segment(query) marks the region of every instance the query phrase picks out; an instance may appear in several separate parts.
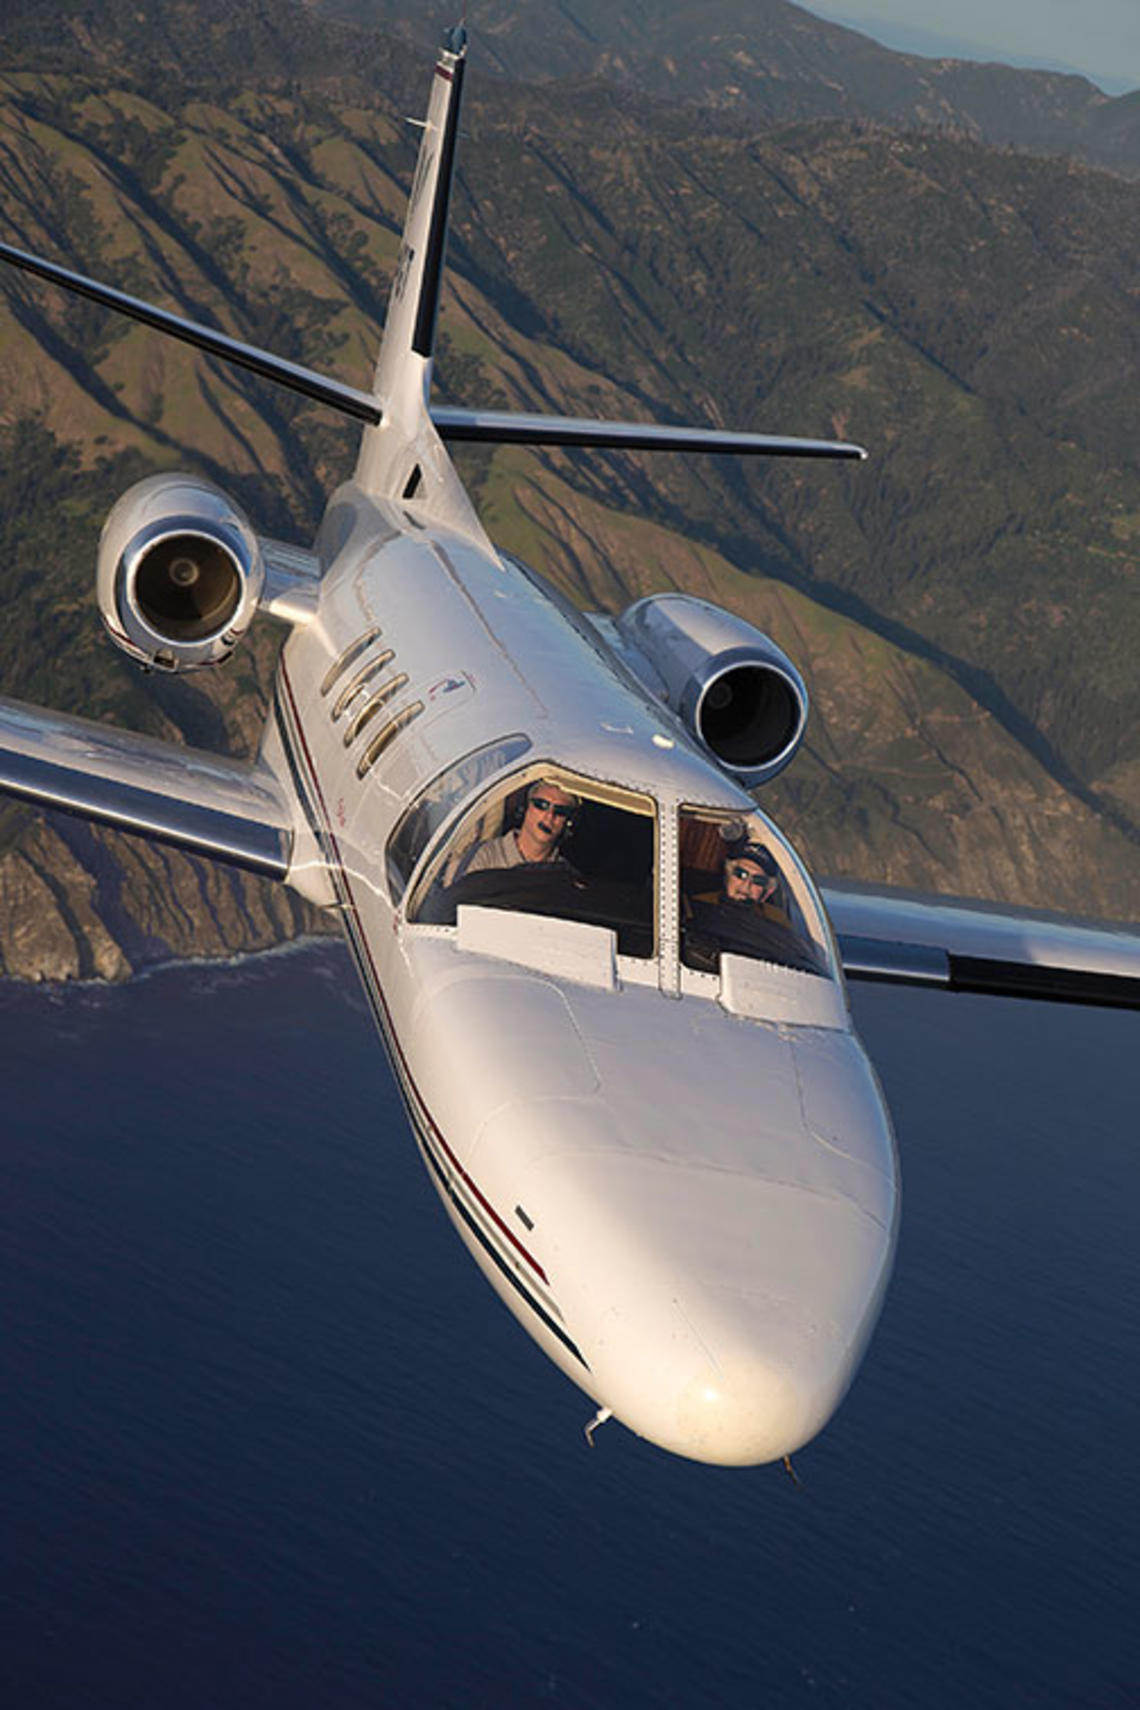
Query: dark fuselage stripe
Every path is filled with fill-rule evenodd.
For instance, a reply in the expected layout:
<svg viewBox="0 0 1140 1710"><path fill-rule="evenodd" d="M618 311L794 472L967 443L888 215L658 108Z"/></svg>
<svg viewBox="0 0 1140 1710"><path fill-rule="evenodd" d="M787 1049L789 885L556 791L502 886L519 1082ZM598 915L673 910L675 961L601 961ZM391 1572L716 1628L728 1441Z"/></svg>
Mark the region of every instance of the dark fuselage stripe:
<svg viewBox="0 0 1140 1710"><path fill-rule="evenodd" d="M455 1191L452 1184L424 1134L419 1133L421 1148L430 1167L437 1177L444 1192L466 1225L504 1277L541 1320L548 1331L589 1371L588 1363L575 1343L534 1297L492 1244Z"/></svg>
<svg viewBox="0 0 1140 1710"><path fill-rule="evenodd" d="M422 1100L413 1083L406 1079L399 1056L355 932L349 922L349 946L361 977L370 1006L395 1068L411 1123L425 1160L451 1204L499 1271L557 1340L589 1371L588 1363L577 1346L535 1297L484 1231L456 1191L454 1176L458 1174L469 1180L461 1168L450 1175L436 1154L433 1138L451 1156L449 1149L425 1110L421 1114Z"/></svg>
<svg viewBox="0 0 1140 1710"><path fill-rule="evenodd" d="M411 1110L413 1097L424 1122L446 1156L450 1165L492 1222L540 1280L548 1286L546 1271L507 1225L459 1161L435 1121L413 1077L397 1037L352 892L348 876L330 822L316 770L304 734L284 662L280 665L278 679L288 699L285 718L278 723L291 768L297 774L297 756L291 739L294 730L304 758L307 777L302 780L304 794L319 805L322 827L315 828L326 855L331 854L330 866L338 892L343 890L345 926L368 994Z"/></svg>

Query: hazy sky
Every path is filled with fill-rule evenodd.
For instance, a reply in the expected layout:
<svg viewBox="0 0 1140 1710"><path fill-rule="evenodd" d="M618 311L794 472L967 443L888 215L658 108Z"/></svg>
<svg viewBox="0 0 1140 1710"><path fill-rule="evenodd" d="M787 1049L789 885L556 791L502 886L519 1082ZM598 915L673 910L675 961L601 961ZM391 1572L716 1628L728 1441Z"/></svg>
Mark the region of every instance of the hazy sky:
<svg viewBox="0 0 1140 1710"><path fill-rule="evenodd" d="M979 0L956 0L952 7L939 0L799 0L813 12L857 28L891 47L921 53L997 59L1020 65L1048 66L1082 72L1113 94L1140 87L1140 0Z"/></svg>

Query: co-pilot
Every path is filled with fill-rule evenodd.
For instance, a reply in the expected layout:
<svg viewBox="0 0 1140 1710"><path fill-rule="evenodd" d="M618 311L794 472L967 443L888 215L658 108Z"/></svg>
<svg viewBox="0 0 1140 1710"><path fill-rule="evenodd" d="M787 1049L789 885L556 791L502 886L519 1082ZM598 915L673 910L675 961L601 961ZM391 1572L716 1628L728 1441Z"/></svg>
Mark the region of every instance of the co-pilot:
<svg viewBox="0 0 1140 1710"><path fill-rule="evenodd" d="M733 905L756 905L767 918L786 920L778 865L768 850L759 843L747 842L726 857L723 867L721 901Z"/></svg>

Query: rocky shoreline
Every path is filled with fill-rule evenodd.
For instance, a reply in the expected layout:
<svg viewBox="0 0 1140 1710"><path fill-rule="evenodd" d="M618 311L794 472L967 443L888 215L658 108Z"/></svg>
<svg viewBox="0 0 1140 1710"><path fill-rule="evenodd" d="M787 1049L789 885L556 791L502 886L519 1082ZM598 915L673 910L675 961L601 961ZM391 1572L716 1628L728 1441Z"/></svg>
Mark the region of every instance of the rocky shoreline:
<svg viewBox="0 0 1140 1710"><path fill-rule="evenodd" d="M26 982L120 981L168 961L222 958L262 951L304 936L335 933L335 922L282 885L57 814L33 820L17 844L0 857L0 977Z"/></svg>

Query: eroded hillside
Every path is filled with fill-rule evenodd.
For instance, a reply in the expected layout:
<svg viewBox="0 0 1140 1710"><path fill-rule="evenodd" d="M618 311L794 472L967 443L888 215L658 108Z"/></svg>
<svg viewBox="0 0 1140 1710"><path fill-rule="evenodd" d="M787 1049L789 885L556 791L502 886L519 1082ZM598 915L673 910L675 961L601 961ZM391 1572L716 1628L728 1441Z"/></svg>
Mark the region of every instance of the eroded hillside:
<svg viewBox="0 0 1140 1710"><path fill-rule="evenodd" d="M806 669L816 709L807 751L765 799L828 871L1092 913L1134 915L1140 904L1140 755L1133 656L1140 486L1130 456L1137 216L1117 180L952 142L821 126L727 136L608 92L504 90L481 102L474 78L438 375L450 400L850 434L872 446L872 462L851 474L812 466L758 474L714 461L469 455L466 466L493 535L547 571L583 603L614 608L654 586L705 589L773 632ZM395 106L360 79L254 80L221 93L171 75L159 92L104 74L15 72L0 79L0 231L13 240L361 385L370 373L415 145ZM255 744L277 642L272 626L227 669L188 682L143 679L104 642L93 612L93 550L104 510L127 483L153 467L194 466L230 488L265 531L308 539L326 490L351 465L353 431L263 385L18 276L2 277L3 432L0 686L3 692L245 753ZM312 915L259 883L9 806L0 815L0 959L9 973L117 976L156 956L254 947L313 924Z"/></svg>

